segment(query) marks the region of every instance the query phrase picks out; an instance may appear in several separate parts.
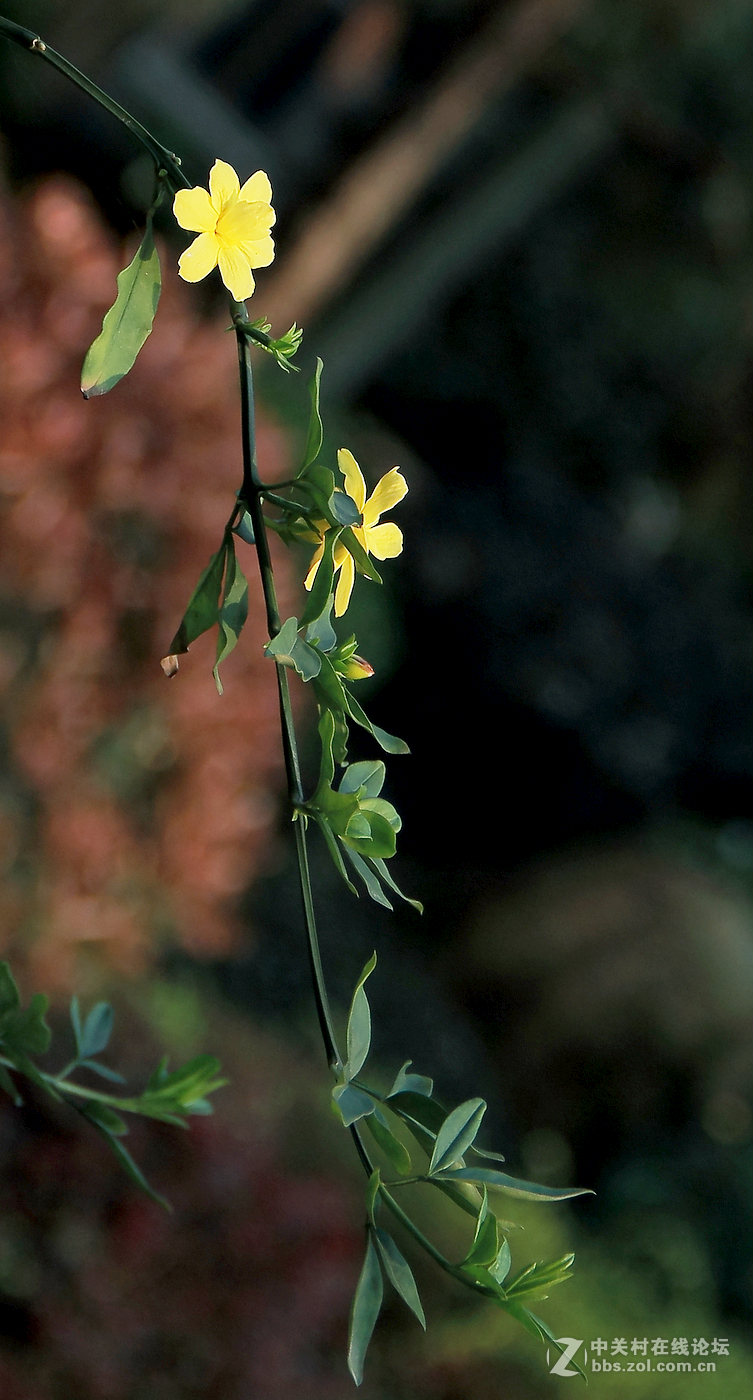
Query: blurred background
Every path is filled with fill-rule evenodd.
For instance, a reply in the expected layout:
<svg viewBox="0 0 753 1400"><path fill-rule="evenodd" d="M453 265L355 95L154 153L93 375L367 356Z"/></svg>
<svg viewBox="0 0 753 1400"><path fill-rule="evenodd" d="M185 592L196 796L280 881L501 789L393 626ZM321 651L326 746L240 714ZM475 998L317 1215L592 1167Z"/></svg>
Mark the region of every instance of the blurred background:
<svg viewBox="0 0 753 1400"><path fill-rule="evenodd" d="M3 15L38 30L176 150L197 185L219 154L242 173L269 170L278 214L276 262L258 277L254 314L304 325L303 370L322 355L328 454L348 444L372 483L399 462L411 486L398 515L407 543L380 590L360 581L348 617L377 673L358 693L376 722L408 738L413 756L389 762L388 791L406 820L395 875L427 907L423 919L353 901L319 852L314 858L327 970L341 1007L374 945L375 1048L387 1075L410 1055L450 1104L477 1092L489 1099L487 1139L520 1175L597 1190L571 1209L513 1210L517 1261L577 1250L576 1279L539 1309L559 1336L727 1339L714 1375L591 1375L595 1396L749 1396L753 1385L753 422L753 4L745 0L124 0L4 0ZM274 689L257 608L215 694L211 638L197 643L168 684L157 666L221 529L240 476L234 349L220 284L188 289L169 270L184 243L163 216L164 292L154 331L133 372L108 398L83 403L77 377L151 196L151 169L124 131L48 68L9 44L0 51L0 827L0 955L11 959L26 992L50 991L64 1060L66 998L114 998L121 1024L110 1062L139 1081L161 1054L219 1053L232 1076L212 1118L187 1134L140 1126L133 1150L176 1207L173 1218L139 1197L71 1115L35 1101L24 1112L0 1105L0 1392L4 1400L277 1400L351 1395L344 1357L349 1300L360 1267L362 1180L327 1111L328 1079L316 1038L283 803ZM371 1400L526 1400L569 1392L530 1338L417 1264L429 1339L390 1301L371 1350L362 1393ZM260 457L267 480L295 467L306 420L305 374L288 381L260 363ZM283 616L298 608L304 559L277 552ZM467 1243L427 1204L426 1221L459 1256Z"/></svg>

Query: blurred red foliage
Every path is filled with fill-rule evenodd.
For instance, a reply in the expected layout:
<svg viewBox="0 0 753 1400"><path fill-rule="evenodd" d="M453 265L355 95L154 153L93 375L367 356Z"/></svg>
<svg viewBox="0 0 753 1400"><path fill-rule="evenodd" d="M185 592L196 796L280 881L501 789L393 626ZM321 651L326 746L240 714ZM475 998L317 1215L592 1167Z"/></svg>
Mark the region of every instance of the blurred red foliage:
<svg viewBox="0 0 753 1400"><path fill-rule="evenodd" d="M240 646L225 664L226 692L218 698L211 676L214 638L200 638L174 680L166 681L158 666L202 568L218 545L241 473L235 346L223 323L201 321L166 256L163 293L153 333L130 376L106 397L84 402L78 389L81 360L115 294L115 275L125 260L83 191L69 180L55 179L37 188L23 204L0 203L0 690L6 757L0 792L0 829L4 837L0 894L0 954L26 961L35 985L62 988L87 976L84 946L98 963L133 974L148 966L157 939L174 938L193 953L212 955L226 951L238 937L233 902L269 857L281 772L274 676L261 651L265 635L262 608L253 601L258 572L252 550L238 546L251 588L250 616ZM258 447L266 479L280 478L289 469L284 432L261 418ZM282 609L295 612L293 578L284 551L276 551Z"/></svg>

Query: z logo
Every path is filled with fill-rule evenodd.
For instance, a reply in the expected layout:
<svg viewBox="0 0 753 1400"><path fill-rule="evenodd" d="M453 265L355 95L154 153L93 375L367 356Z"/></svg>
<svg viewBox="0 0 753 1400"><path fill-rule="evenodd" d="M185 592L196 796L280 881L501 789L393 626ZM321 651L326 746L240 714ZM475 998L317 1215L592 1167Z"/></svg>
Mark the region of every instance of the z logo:
<svg viewBox="0 0 753 1400"><path fill-rule="evenodd" d="M578 1349L582 1344L582 1339L576 1339L569 1337L562 1337L557 1339L558 1344L564 1347L562 1354L558 1357L550 1369L550 1374L566 1377L574 1377L578 1375L578 1371L570 1368L567 1363L573 1359ZM549 1357L547 1352L547 1362Z"/></svg>

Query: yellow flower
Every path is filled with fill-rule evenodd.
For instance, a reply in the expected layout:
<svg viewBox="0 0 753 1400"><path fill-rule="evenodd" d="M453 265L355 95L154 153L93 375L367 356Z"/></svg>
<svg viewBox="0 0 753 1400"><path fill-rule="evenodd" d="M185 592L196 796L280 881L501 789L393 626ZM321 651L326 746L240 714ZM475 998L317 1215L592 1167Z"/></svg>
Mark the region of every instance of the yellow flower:
<svg viewBox="0 0 753 1400"><path fill-rule="evenodd" d="M356 461L349 449L340 449L337 454L339 467L344 477L346 492L355 503L362 516L362 526L352 526L354 534L365 551L380 560L399 556L403 547L403 536L399 528L392 523L378 524L380 516L398 503L408 491L408 486L398 468L394 468L383 476L367 501L365 480ZM343 616L348 606L355 581L355 563L342 541L337 541L334 551L335 571L341 570L335 594L335 616ZM311 590L323 553L324 545L323 538L314 555L304 585L307 590ZM321 522L322 534L330 527L325 522Z"/></svg>
<svg viewBox="0 0 753 1400"><path fill-rule="evenodd" d="M236 171L227 163L216 159L209 176L209 192L199 187L177 191L172 209L181 228L200 233L199 237L184 251L179 260L179 275L189 283L204 279L218 264L223 282L236 301L243 301L253 293L255 285L252 268L267 267L274 258L274 243L268 232L276 219L271 203L272 193L268 176L261 170L252 175L241 188Z"/></svg>

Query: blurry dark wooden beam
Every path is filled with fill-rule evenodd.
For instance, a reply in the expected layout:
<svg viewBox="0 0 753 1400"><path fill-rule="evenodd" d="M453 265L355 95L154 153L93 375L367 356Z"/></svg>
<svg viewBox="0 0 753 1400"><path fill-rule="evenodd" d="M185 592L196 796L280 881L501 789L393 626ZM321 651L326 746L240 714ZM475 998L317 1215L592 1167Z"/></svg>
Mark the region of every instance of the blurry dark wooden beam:
<svg viewBox="0 0 753 1400"><path fill-rule="evenodd" d="M582 102L559 111L550 124L515 154L492 166L474 186L460 190L457 196L401 246L384 266L349 292L334 315L317 328L317 350L327 367L322 386L328 398L353 399L365 386L377 367L394 351L419 336L425 319L437 304L446 303L491 255L501 253L525 228L530 219L603 158L620 133L611 116L596 103Z"/></svg>
<svg viewBox="0 0 753 1400"><path fill-rule="evenodd" d="M521 0L516 4L502 4L457 57L426 96L357 159L303 225L296 240L264 284L264 309L277 327L296 320L308 324L352 278L413 203L448 157L457 149L491 105L522 76L585 9L590 0Z"/></svg>

